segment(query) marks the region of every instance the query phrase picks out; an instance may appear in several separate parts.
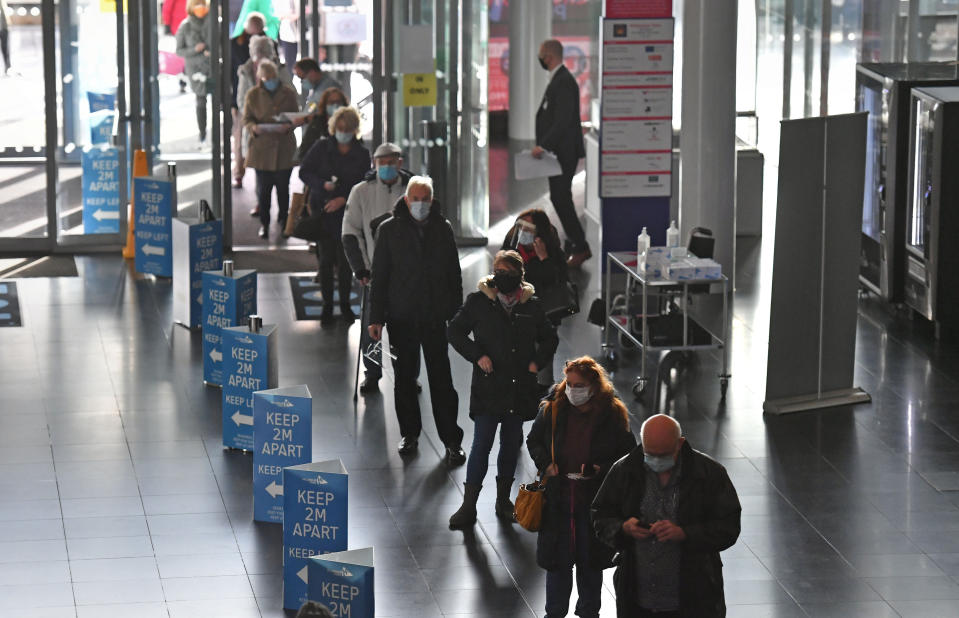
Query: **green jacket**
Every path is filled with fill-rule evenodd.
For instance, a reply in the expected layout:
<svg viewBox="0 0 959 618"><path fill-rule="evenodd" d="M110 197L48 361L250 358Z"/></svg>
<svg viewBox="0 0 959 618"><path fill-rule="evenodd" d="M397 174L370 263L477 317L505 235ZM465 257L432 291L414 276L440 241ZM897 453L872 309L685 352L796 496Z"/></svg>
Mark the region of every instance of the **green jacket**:
<svg viewBox="0 0 959 618"><path fill-rule="evenodd" d="M244 30L246 22L247 16L250 12L259 12L265 17L266 25L265 33L270 38L274 40L278 40L280 22L279 18L274 15L272 0L244 0L242 7L233 32L232 38L239 36Z"/></svg>

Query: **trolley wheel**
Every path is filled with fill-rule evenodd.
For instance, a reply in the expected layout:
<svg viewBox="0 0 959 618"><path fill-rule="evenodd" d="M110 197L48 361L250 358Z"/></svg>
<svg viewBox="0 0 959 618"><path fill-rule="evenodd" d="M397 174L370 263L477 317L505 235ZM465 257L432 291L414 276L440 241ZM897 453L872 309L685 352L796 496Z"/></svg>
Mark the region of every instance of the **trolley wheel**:
<svg viewBox="0 0 959 618"><path fill-rule="evenodd" d="M721 377L720 382L721 394L724 399L727 392L729 379L726 377Z"/></svg>
<svg viewBox="0 0 959 618"><path fill-rule="evenodd" d="M637 399L641 399L645 393L648 386L649 380L646 378L639 377L641 378L637 378L632 387L633 396Z"/></svg>

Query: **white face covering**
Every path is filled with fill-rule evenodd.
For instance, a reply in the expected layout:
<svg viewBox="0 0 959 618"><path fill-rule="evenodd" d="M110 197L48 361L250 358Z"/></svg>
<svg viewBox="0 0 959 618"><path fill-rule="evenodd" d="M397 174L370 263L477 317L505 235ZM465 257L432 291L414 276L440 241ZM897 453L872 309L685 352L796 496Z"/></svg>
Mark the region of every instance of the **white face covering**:
<svg viewBox="0 0 959 618"><path fill-rule="evenodd" d="M427 218L430 212L431 202L423 201L410 201L409 204L410 212L414 219L421 222Z"/></svg>
<svg viewBox="0 0 959 618"><path fill-rule="evenodd" d="M592 392L590 386L584 386L580 387L567 387L565 391L567 398L572 405L578 407L588 402L592 396Z"/></svg>

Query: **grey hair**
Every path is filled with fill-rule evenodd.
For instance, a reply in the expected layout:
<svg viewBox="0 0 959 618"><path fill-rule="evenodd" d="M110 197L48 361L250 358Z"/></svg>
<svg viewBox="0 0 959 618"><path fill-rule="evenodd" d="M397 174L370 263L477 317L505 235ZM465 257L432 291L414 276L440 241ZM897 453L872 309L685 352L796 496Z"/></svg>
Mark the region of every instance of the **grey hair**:
<svg viewBox="0 0 959 618"><path fill-rule="evenodd" d="M271 39L264 35L254 35L250 40L249 46L250 50L250 57L254 59L263 59L276 60L276 53Z"/></svg>
<svg viewBox="0 0 959 618"><path fill-rule="evenodd" d="M261 76L265 79L278 78L278 70L276 64L271 61L267 60L262 62L258 65L256 73L257 77Z"/></svg>
<svg viewBox="0 0 959 618"><path fill-rule="evenodd" d="M433 193L433 180L428 176L418 175L410 178L407 185L406 196L409 197L413 188L418 187L424 187L429 190L430 198L432 201Z"/></svg>

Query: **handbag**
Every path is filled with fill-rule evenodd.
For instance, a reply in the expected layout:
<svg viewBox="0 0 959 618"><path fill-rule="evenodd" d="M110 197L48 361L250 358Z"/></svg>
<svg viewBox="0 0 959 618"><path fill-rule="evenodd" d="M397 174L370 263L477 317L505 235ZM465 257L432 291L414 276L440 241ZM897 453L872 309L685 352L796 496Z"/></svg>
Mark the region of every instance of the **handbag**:
<svg viewBox="0 0 959 618"><path fill-rule="evenodd" d="M536 532L540 531L546 486L546 481L542 477L534 482L520 485L518 495L515 501L515 519L526 530ZM551 460L555 463L554 444L556 421L556 410L551 410L552 420L551 443Z"/></svg>
<svg viewBox="0 0 959 618"><path fill-rule="evenodd" d="M290 205L288 215L283 232L284 235L288 237L294 235L294 230L301 216L306 208L309 194L309 187L304 187L304 192L294 192L291 196Z"/></svg>
<svg viewBox="0 0 959 618"><path fill-rule="evenodd" d="M321 240L324 234L325 227L323 223L322 214L322 210L313 213L309 203L309 194L308 187L304 194L304 207L300 212L300 216L294 221L290 236L313 242L317 242ZM288 217L288 222L293 219L292 215Z"/></svg>
<svg viewBox="0 0 959 618"><path fill-rule="evenodd" d="M541 293L537 294L543 307L545 313L548 319L558 321L565 317L577 314L580 310L578 298L578 291L574 283L568 281L548 287Z"/></svg>

